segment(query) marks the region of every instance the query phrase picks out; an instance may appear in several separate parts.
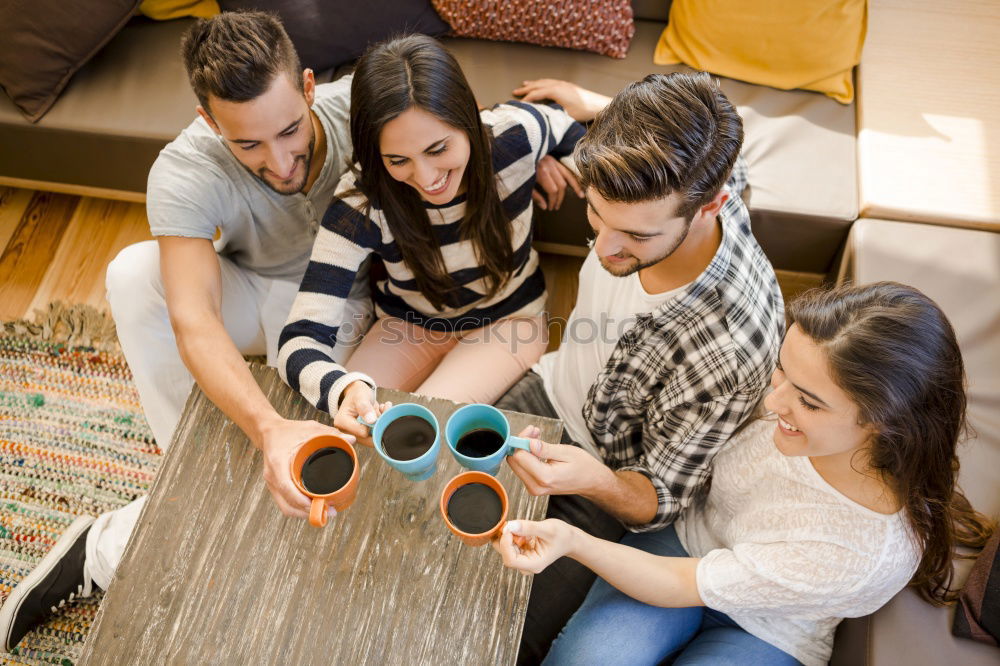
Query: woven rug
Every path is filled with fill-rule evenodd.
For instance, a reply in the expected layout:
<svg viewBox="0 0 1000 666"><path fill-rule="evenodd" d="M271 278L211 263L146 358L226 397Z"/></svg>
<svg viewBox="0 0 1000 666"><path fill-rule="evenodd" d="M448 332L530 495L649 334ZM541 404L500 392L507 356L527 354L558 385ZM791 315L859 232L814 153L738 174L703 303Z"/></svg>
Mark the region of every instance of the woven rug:
<svg viewBox="0 0 1000 666"><path fill-rule="evenodd" d="M160 454L143 416L128 367L118 347L111 318L88 306L54 304L45 311L36 311L34 320L4 323L0 329L0 598L6 599L12 588L33 569L77 515L95 515L120 507L147 492L160 461ZM73 664L79 656L102 597L98 590L92 598L69 604L22 640L12 656L0 655L5 664Z"/></svg>

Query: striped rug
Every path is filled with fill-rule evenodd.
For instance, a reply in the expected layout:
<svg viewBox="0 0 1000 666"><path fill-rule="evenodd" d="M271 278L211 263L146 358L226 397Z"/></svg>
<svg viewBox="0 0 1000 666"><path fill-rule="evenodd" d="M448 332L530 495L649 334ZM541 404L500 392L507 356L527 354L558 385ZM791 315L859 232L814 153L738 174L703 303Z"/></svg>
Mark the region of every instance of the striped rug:
<svg viewBox="0 0 1000 666"><path fill-rule="evenodd" d="M161 457L143 416L130 373L117 345L110 319L91 307L52 305L46 312L37 311L33 322L6 322L0 329L0 599L5 599L13 587L31 571L77 515L96 515L121 506L147 492ZM4 664L73 664L80 653L101 599L100 591L92 599L70 604L22 640L12 656L0 654Z"/></svg>

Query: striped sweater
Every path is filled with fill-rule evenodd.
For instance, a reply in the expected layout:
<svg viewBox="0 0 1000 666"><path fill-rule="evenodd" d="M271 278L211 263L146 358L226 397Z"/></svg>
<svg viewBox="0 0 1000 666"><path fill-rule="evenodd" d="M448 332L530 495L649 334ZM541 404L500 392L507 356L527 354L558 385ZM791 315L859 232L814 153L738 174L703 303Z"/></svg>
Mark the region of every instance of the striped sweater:
<svg viewBox="0 0 1000 666"><path fill-rule="evenodd" d="M396 317L438 331L462 331L480 327L503 318L536 315L543 311L546 295L543 276L532 243L532 197L538 161L545 155L568 159L585 129L559 108L514 101L480 112L483 121L494 136L493 167L502 206L511 225L514 266L510 279L499 292L490 298L472 243L459 237L459 224L466 210L464 194L441 206L425 203L432 228L441 249L445 267L458 289L454 306L437 311L417 289L414 276L405 263L381 210L373 207L366 216L367 198L356 191L356 176L350 172L344 175L318 232L306 272L279 340L278 367L284 380L321 411L335 412L343 389L358 379L375 386L372 379L360 371L349 373L331 357L340 327L353 324L343 320L347 298L356 276L373 254L383 260L388 277L377 284L373 292L376 315Z"/></svg>

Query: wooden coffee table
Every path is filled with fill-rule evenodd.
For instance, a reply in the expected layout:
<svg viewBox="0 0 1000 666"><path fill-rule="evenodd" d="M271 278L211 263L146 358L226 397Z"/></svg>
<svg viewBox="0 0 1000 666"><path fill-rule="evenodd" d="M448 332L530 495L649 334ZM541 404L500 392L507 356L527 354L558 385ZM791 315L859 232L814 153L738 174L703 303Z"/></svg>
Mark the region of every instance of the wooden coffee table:
<svg viewBox="0 0 1000 666"><path fill-rule="evenodd" d="M118 571L101 605L81 661L87 664L220 663L260 664L415 663L455 664L512 663L516 656L532 579L505 568L491 547L469 548L444 526L438 507L439 495L447 481L462 470L443 445L436 474L425 482L411 483L383 462L370 447L358 446L361 474L357 502L322 529L282 516L263 484L261 457L238 428L195 388ZM330 422L284 384L273 369L255 365L253 375L278 411L289 418L310 418ZM529 496L506 464L498 476L510 496L510 517L542 519L547 501ZM379 401L419 402L434 411L442 428L456 403L380 389ZM545 441L560 441L561 421L508 413L514 433L530 423L540 426Z"/></svg>

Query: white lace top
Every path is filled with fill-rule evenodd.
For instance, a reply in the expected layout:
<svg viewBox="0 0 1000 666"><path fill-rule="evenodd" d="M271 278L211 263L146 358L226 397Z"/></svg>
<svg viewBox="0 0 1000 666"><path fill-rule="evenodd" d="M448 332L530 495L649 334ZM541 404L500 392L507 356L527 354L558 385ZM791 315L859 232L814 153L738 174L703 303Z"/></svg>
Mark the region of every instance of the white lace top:
<svg viewBox="0 0 1000 666"><path fill-rule="evenodd" d="M746 631L781 649L808 666L826 664L830 658L835 629L841 618L864 616L881 607L909 582L919 562L920 549L912 539L904 510L891 515L875 512L842 495L821 477L807 457L785 457L772 441L776 422L762 419L749 424L715 457L710 493L676 522L677 534L690 556L702 558L697 569L697 586L706 606L727 614Z"/></svg>

